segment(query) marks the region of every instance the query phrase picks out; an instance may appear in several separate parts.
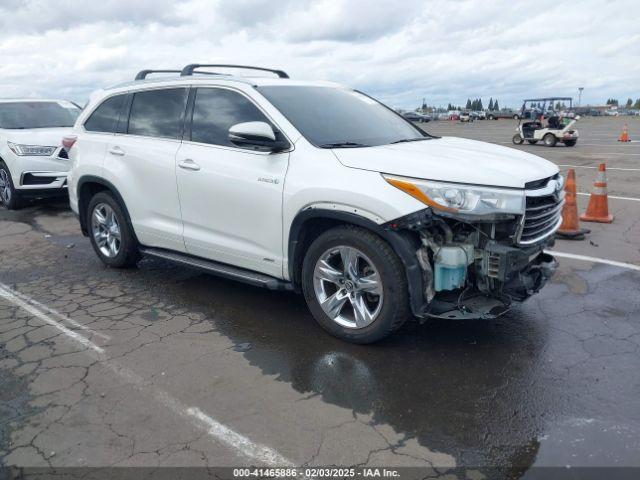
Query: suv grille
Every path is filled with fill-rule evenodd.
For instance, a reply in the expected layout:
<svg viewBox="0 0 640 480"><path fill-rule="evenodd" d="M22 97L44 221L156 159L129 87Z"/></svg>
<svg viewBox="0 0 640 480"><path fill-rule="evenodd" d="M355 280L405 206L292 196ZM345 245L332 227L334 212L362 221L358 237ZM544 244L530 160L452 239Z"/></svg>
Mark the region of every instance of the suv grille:
<svg viewBox="0 0 640 480"><path fill-rule="evenodd" d="M553 234L560 227L562 209L564 202L563 179L558 175L541 182L535 182L534 189L526 189L526 209L521 231L519 242L521 244L533 244Z"/></svg>

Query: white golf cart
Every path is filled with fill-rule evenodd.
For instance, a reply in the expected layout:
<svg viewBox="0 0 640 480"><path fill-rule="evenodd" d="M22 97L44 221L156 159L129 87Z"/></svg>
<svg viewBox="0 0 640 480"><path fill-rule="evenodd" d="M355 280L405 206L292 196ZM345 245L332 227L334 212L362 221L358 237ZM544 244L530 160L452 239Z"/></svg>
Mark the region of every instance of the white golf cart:
<svg viewBox="0 0 640 480"><path fill-rule="evenodd" d="M578 131L572 128L580 116L570 118L562 115L554 110L554 105L560 102L563 106L563 110L567 110L564 102L568 101L570 111L572 107L572 97L549 97L548 98L526 99L523 103L518 122L517 133L511 138L514 144L519 145L526 141L530 144L535 144L541 141L547 146L554 147L559 141L568 147L574 147L578 139Z"/></svg>

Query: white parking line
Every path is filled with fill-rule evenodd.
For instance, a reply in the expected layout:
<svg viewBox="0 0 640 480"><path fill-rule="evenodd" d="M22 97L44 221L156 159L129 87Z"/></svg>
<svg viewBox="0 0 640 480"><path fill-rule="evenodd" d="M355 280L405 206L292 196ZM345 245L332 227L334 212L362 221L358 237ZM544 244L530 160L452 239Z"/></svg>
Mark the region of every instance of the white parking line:
<svg viewBox="0 0 640 480"><path fill-rule="evenodd" d="M546 253L562 258L566 258L585 261L589 262L605 264L638 271L640 271L640 265L638 265L600 258L574 254L562 252L558 252L553 250L545 250Z"/></svg>
<svg viewBox="0 0 640 480"><path fill-rule="evenodd" d="M15 290L11 290L11 293L23 301L52 315L62 322L67 323L75 327L89 332L93 335L100 337L106 340L110 340L109 336L92 330L86 326L39 302ZM0 282L0 287L6 289L10 288Z"/></svg>
<svg viewBox="0 0 640 480"><path fill-rule="evenodd" d="M28 313L56 329L73 341L77 342L88 349L86 353L99 361L101 365L107 368L140 391L151 396L164 407L169 409L179 416L189 420L194 427L205 432L212 438L225 444L244 457L251 459L270 466L281 466L288 467L295 466L292 462L270 447L254 442L211 417L196 407L189 407L163 390L154 387L150 382L131 370L117 362L108 359L103 349L85 337L71 330L55 320L35 306L36 302L25 295L17 292L0 282L0 297L23 309Z"/></svg>
<svg viewBox="0 0 640 480"><path fill-rule="evenodd" d="M629 201L639 201L640 203L640 198L626 197L608 195L606 196L610 199L622 200ZM577 195L588 196L590 195L590 193L582 192L577 192Z"/></svg>
<svg viewBox="0 0 640 480"><path fill-rule="evenodd" d="M83 336L71 330L65 326L51 318L47 314L40 310L32 304L25 301L15 294L16 293L4 284L0 284L0 297L5 299L18 306L30 314L40 319L51 326L55 328L68 337L86 347L100 354L104 353L103 349Z"/></svg>

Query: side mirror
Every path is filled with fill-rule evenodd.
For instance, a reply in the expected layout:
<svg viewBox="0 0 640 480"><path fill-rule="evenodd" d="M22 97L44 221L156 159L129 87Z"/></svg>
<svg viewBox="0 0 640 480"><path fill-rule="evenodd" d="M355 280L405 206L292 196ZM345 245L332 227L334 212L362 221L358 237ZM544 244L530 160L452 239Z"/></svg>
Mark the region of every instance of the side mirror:
<svg viewBox="0 0 640 480"><path fill-rule="evenodd" d="M272 127L266 122L254 121L256 122L245 122L236 124L230 127L228 135L231 142L239 147L250 148L258 150L274 152L281 151L289 147L289 143L286 140L282 139L280 134L274 131Z"/></svg>

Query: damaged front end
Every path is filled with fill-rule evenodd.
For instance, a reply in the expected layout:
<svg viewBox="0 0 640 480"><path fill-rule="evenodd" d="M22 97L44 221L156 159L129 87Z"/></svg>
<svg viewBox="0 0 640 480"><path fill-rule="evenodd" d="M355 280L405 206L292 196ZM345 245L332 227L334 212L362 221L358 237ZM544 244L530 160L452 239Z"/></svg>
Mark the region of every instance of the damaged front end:
<svg viewBox="0 0 640 480"><path fill-rule="evenodd" d="M554 244L554 234L561 222L561 210L564 200L563 194L554 184L552 189L547 188L551 179L545 179L542 184L526 190L524 214L465 215L429 208L388 223L384 227L399 234L412 237L416 255L422 274L421 296L422 306L415 314L423 318L430 317L451 319L496 318L509 310L513 302L522 302L540 290L553 274L557 266L556 259L543 251Z"/></svg>

